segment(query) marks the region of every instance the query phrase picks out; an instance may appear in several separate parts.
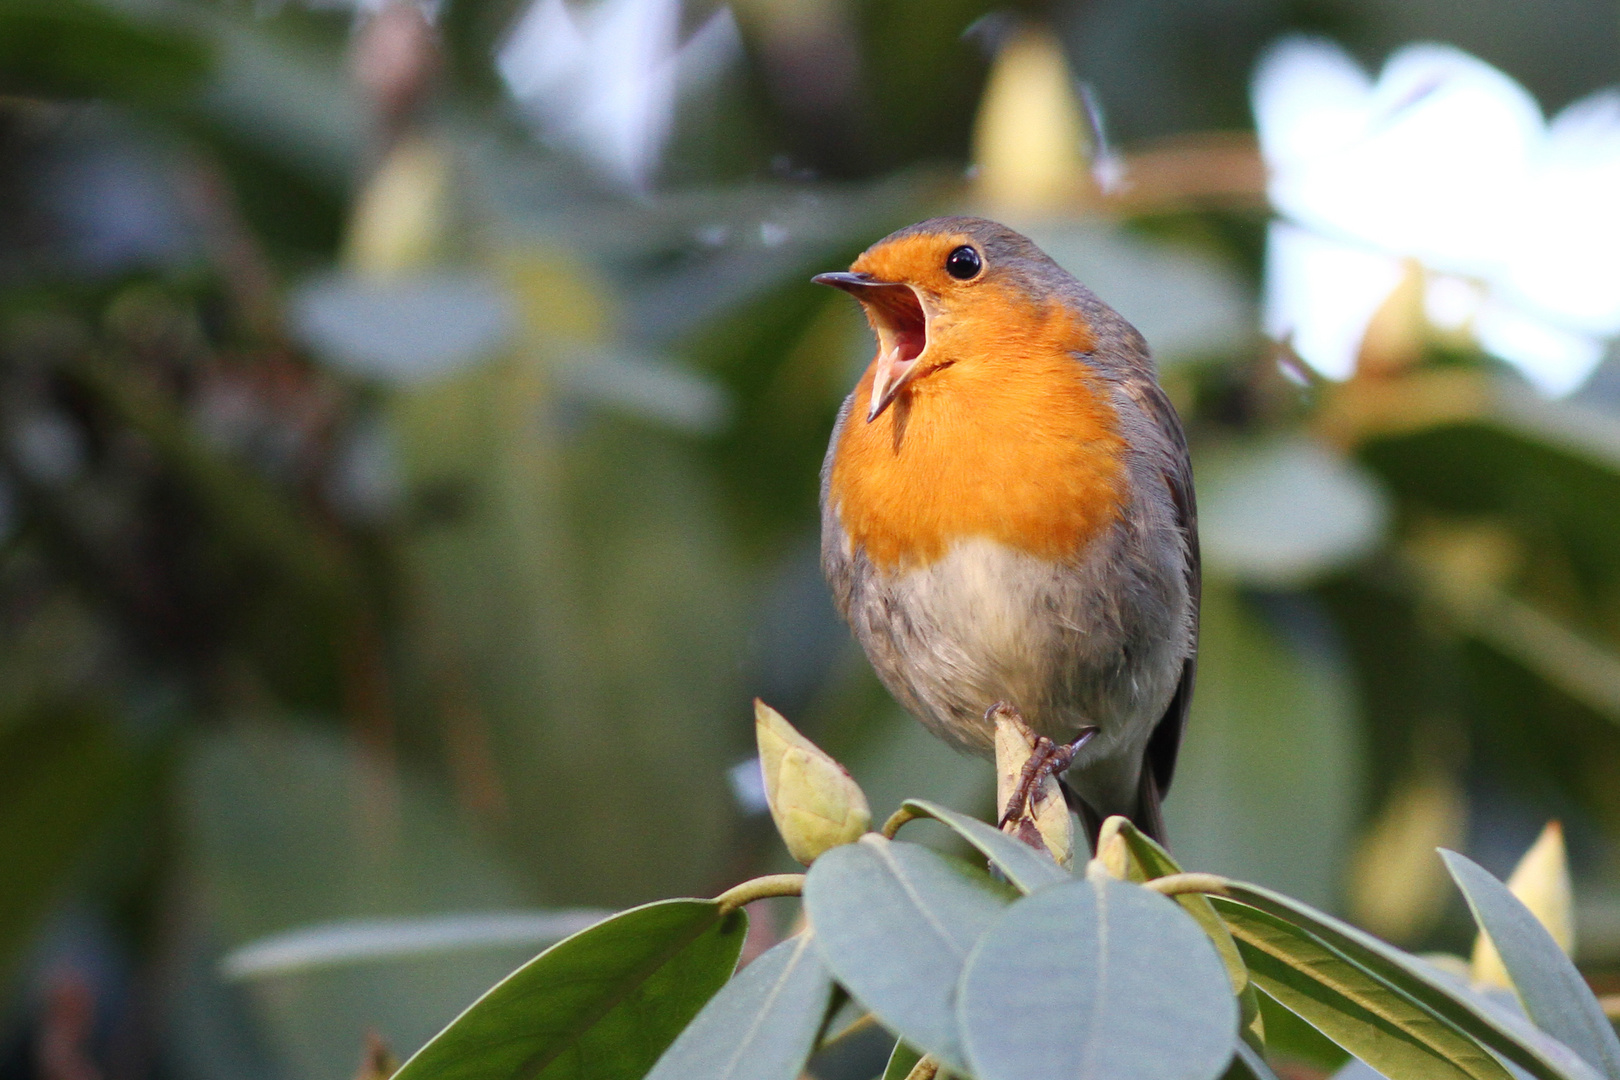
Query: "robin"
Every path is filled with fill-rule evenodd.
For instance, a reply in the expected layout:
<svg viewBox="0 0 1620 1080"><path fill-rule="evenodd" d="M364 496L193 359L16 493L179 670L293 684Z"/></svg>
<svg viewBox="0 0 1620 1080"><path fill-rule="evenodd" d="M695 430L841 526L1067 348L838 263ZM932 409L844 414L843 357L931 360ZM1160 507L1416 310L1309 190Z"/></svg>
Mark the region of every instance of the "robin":
<svg viewBox="0 0 1620 1080"><path fill-rule="evenodd" d="M1061 772L1093 841L1104 816L1121 813L1163 841L1161 801L1169 786L1195 678L1200 567L1192 477L1184 434L1140 333L1024 237L988 219L946 216L901 229L869 248L845 271L815 277L859 299L877 339L877 355L840 411L822 472L822 565L838 606L886 687L925 727L962 750L993 753L993 708L1010 703L1048 744L1037 754Z"/></svg>

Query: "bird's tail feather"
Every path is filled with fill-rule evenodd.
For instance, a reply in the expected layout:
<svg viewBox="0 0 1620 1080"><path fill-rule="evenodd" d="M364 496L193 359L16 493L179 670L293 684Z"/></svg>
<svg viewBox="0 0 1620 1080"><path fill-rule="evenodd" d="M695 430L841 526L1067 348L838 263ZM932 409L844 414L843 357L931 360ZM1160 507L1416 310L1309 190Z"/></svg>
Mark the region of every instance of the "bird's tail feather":
<svg viewBox="0 0 1620 1080"><path fill-rule="evenodd" d="M1162 808L1162 797L1153 768L1144 767L1142 771L1139 789L1137 813L1132 816L1133 822L1142 832L1162 846L1168 848L1167 833Z"/></svg>

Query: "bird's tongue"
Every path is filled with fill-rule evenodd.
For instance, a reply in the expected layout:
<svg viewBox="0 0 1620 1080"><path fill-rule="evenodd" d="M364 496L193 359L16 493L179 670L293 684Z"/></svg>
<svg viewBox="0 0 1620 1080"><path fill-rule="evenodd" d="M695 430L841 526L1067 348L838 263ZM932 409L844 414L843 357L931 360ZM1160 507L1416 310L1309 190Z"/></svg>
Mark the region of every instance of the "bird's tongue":
<svg viewBox="0 0 1620 1080"><path fill-rule="evenodd" d="M908 365L918 357L926 346L926 331L920 322L914 326L906 325L893 329L894 339L886 354L890 362L895 365Z"/></svg>
<svg viewBox="0 0 1620 1080"><path fill-rule="evenodd" d="M882 357L884 364L892 369L896 377L901 376L924 350L927 344L927 320L921 305L912 289L904 285L887 287L876 293L872 301L879 326L880 339L884 347Z"/></svg>
<svg viewBox="0 0 1620 1080"><path fill-rule="evenodd" d="M926 315L915 293L908 285L889 285L873 291L872 296L866 300L872 309L889 353L898 361L909 361L922 352L926 345Z"/></svg>

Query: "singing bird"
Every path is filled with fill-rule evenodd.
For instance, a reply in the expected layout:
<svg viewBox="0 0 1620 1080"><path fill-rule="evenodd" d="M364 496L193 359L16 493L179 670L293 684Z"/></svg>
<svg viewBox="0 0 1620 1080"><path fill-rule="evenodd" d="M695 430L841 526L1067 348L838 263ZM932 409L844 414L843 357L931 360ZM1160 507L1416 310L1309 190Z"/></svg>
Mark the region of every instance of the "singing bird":
<svg viewBox="0 0 1620 1080"><path fill-rule="evenodd" d="M1010 702L1040 736L1077 746L1066 779L1094 841L1103 816L1123 813L1156 838L1164 838L1161 800L1169 787L1195 678L1200 569L1191 469L1180 419L1159 384L1145 340L1129 323L1020 234L986 219L946 216L901 229L870 247L845 271L815 277L858 298L877 338L877 355L840 411L822 472L822 565L836 602L887 689L925 726L956 747L988 756L994 751L989 707Z"/></svg>

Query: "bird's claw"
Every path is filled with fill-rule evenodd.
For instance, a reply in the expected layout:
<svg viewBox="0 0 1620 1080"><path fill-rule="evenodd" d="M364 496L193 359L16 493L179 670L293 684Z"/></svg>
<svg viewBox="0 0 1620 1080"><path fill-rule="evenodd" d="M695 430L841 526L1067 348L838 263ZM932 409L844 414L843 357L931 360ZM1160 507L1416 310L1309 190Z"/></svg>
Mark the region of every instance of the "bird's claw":
<svg viewBox="0 0 1620 1080"><path fill-rule="evenodd" d="M1035 745L1023 768L998 824L1003 830L1011 822L1033 816L1033 798L1043 780L1050 775L1059 775L1069 768L1078 752L1099 732L1099 728L1091 726L1082 729L1075 740L1065 744L1059 744L1044 736L1037 736Z"/></svg>

